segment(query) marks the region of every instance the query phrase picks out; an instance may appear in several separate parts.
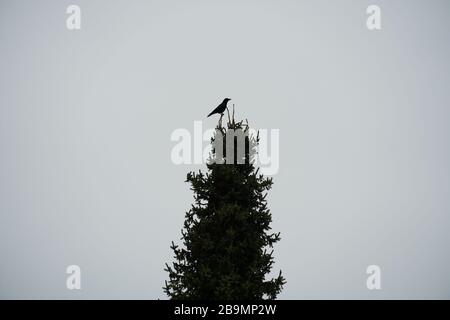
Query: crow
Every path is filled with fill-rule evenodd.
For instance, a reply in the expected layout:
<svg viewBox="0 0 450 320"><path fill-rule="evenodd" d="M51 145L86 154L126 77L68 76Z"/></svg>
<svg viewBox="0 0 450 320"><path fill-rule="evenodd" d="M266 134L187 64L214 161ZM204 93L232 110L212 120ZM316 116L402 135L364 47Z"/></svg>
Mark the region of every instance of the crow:
<svg viewBox="0 0 450 320"><path fill-rule="evenodd" d="M228 101L232 100L228 98L225 98L222 103L211 112L207 117L208 117L214 114L221 114L222 117L225 111L226 110Z"/></svg>

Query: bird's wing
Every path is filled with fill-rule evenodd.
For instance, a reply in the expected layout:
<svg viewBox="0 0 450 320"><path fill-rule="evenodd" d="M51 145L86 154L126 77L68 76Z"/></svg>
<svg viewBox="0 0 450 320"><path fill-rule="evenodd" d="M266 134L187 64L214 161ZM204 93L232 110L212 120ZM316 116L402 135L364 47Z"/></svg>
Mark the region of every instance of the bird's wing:
<svg viewBox="0 0 450 320"><path fill-rule="evenodd" d="M218 112L218 110L220 107L220 105L214 109L207 117L208 117Z"/></svg>

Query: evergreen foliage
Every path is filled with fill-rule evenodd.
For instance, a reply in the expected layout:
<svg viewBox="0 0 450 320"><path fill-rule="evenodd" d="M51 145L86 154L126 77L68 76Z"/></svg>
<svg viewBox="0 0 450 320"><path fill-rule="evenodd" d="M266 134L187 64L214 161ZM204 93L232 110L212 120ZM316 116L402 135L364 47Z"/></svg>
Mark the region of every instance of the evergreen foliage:
<svg viewBox="0 0 450 320"><path fill-rule="evenodd" d="M260 138L249 135L249 126L241 121L236 123L233 116L227 123L226 128L222 127L222 116L211 141L212 151L206 174L200 171L188 173L186 182L190 183L194 196L195 202L186 214L182 236L183 245L179 246L172 242L171 248L174 253L175 262L170 267L167 263L165 269L169 274L169 280L165 283L164 291L172 299L219 300L254 299L275 299L283 287L285 280L280 271L277 277L266 280L274 262L273 253L273 245L280 240L280 233L270 233L271 214L267 206L266 195L272 184L272 179L259 174L253 163L255 152ZM245 145L242 163L238 161L237 143L244 136ZM234 146L232 158L227 158L228 147L230 140ZM222 140L223 156L218 156L221 145Z"/></svg>

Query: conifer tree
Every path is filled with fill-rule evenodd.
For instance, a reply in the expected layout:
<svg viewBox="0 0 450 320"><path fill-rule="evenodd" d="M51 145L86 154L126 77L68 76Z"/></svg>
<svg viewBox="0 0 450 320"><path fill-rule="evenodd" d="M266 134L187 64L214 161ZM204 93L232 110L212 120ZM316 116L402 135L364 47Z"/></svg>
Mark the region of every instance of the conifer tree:
<svg viewBox="0 0 450 320"><path fill-rule="evenodd" d="M172 242L171 248L175 259L171 267L166 263L165 271L170 275L163 288L170 299L220 300L254 299L275 299L283 287L285 280L280 271L276 278L266 279L274 263L273 252L273 245L280 240L280 233L270 233L271 213L267 207L266 196L272 185L272 179L259 174L254 165L259 136L249 136L249 126L241 121L236 123L233 116L227 123L226 128L222 127L222 116L211 141L212 149L206 173L200 171L188 173L186 182L190 183L194 194L195 202L186 214L182 236L183 245L179 246ZM244 147L240 149L242 141Z"/></svg>

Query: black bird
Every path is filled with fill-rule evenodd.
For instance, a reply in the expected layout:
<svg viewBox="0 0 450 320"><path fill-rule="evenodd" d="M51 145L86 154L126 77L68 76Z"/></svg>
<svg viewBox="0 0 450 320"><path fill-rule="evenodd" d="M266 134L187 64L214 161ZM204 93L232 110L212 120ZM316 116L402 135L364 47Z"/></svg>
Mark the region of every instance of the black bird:
<svg viewBox="0 0 450 320"><path fill-rule="evenodd" d="M223 114L225 111L226 110L228 101L232 100L228 98L225 98L222 103L211 112L207 117L208 117L214 114L219 114L223 115Z"/></svg>

